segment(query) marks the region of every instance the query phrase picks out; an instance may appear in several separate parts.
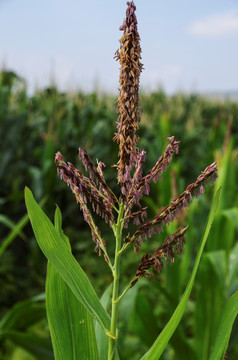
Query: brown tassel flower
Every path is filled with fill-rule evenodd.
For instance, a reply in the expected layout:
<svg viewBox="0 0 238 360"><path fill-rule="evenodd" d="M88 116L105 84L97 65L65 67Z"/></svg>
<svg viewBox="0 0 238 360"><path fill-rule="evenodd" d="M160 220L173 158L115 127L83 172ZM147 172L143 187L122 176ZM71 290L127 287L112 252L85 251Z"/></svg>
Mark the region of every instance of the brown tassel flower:
<svg viewBox="0 0 238 360"><path fill-rule="evenodd" d="M85 221L89 224L93 239L99 252L103 251L105 258L114 273L114 269L107 254L105 241L96 225L91 213L93 211L104 219L111 227L116 237L122 234L122 228L127 228L130 221L137 227L133 233L126 236L123 244L117 255L122 253L130 244L134 245L136 251L140 249L141 242L154 234L163 232L163 227L173 221L183 208L188 206L193 197L204 193L206 185L214 181L217 176L217 167L215 162L204 170L194 183L190 184L183 193L173 199L170 204L160 211L152 220L146 221L147 216L146 207L142 207L140 202L143 195L149 195L151 183L159 180L170 164L174 155L178 153L180 142L175 140L174 136L168 138L169 142L164 152L159 158L151 170L144 176L142 167L146 157L146 151L137 148L138 137L136 133L139 127L141 112L139 106L139 82L142 69L140 39L137 28L137 21L135 13L136 8L133 1L127 3L126 19L120 28L123 32L120 42L120 47L115 56L120 64L120 92L117 102L117 110L119 114L117 124L117 132L114 138L119 144L119 160L116 166L118 171L118 180L121 190L119 200L105 182L103 169L106 165L99 161L96 167L85 150L79 147L79 158L88 173L87 177L71 163L66 163L61 153L57 152L55 158L59 175L71 189L80 205ZM131 281L130 286L134 285L139 278L149 275L149 269L154 268L160 272L167 260L174 261L175 252L181 254L184 243L184 237L187 227L181 227L173 234L165 239L164 244L160 245L152 255L145 254L138 268L135 278ZM119 215L116 222L114 214Z"/></svg>
<svg viewBox="0 0 238 360"><path fill-rule="evenodd" d="M136 231L132 236L128 235L125 239L125 241L131 243L135 243L139 246L143 240L142 236L146 239L148 234L149 238L154 234L161 232L163 229L162 225L167 225L174 220L175 217L179 215L181 211L184 207L188 207L188 202L192 201L192 197L194 194L196 198L197 197L205 192L204 186L210 182L211 184L217 177L217 167L215 162L205 169L195 182L189 185L184 192L177 197L171 201L170 205L166 207L155 216L153 220L146 222L143 226L139 227Z"/></svg>
<svg viewBox="0 0 238 360"><path fill-rule="evenodd" d="M185 240L184 236L186 232L188 227L180 227L176 232L169 236L165 239L164 244L160 245L153 254L149 256L147 253L143 256L136 273L136 275L131 281L131 286L134 286L139 279L146 276L152 277L152 273L148 271L153 268L159 273L163 268L165 263L166 265L169 258L171 263L173 263L175 258L175 251L180 255L183 249L184 244Z"/></svg>
<svg viewBox="0 0 238 360"><path fill-rule="evenodd" d="M137 155L136 144L139 139L135 132L138 130L140 120L139 99L139 80L143 65L140 60L141 58L141 54L140 39L137 28L137 19L135 13L136 8L133 1L127 3L128 7L126 13L126 18L120 29L124 33L120 40L120 49L116 52L115 57L120 63L120 93L117 102L117 110L119 114L117 125L117 132L114 138L119 144L119 160L117 165L118 173L118 181L122 186L122 192L125 196L128 185L131 181L130 173Z"/></svg>

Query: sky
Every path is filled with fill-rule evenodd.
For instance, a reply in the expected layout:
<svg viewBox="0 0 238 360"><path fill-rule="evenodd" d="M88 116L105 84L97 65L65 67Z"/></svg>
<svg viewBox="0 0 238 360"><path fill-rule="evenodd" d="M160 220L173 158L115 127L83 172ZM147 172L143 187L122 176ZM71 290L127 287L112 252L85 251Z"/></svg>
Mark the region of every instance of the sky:
<svg viewBox="0 0 238 360"><path fill-rule="evenodd" d="M27 80L29 91L48 86L53 81L63 90L74 90L81 89L89 91L95 88L109 92L116 92L118 87L119 65L113 58L118 47L121 34L119 27L124 21L127 1L114 0L0 0L0 67L14 71ZM162 87L168 94L179 91L190 92L226 92L238 90L238 0L134 0L138 22L138 28L141 39L143 70L141 77L141 87L145 90L152 91Z"/></svg>

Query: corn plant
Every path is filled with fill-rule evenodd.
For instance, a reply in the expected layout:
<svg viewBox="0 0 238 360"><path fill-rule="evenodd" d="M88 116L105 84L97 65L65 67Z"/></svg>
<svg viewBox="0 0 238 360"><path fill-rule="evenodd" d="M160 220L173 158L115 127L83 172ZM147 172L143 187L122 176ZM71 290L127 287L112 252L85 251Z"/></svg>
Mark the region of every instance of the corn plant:
<svg viewBox="0 0 238 360"><path fill-rule="evenodd" d="M99 161L95 165L85 150L79 147L79 158L86 171L79 170L70 162L66 162L60 152L56 152L55 159L59 176L71 189L82 212L85 221L89 226L95 246L95 251L105 259L112 277L112 286L106 289L100 301L88 277L75 258L72 253L69 239L62 230L62 217L59 208L56 209L54 225L40 208L29 189L25 188L25 199L30 220L39 245L48 260L48 267L46 285L46 306L55 359L76 359L111 360L120 358L120 330L118 326L119 306L124 296L135 288L145 278L152 278L155 273L160 273L168 263L174 264L176 255L182 253L185 242L185 237L188 227L184 225L177 229L155 248L152 254L138 255L144 240L156 234L162 233L165 227L175 219L193 198L203 194L207 185L217 178L217 165L213 163L204 170L193 183L187 186L186 190L172 200L169 205L159 210L152 219L147 220L147 209L141 205L142 195L148 196L150 192L150 184L160 179L179 149L179 143L172 135L168 140L167 148L147 174L143 175L142 169L146 154L144 150L138 147L139 137L137 136L141 115L139 99L139 82L142 69L140 40L135 12L136 8L133 2L127 2L126 18L120 28L123 34L120 40L120 47L114 57L120 62L120 91L117 103L118 116L116 133L113 140L119 144L118 161L114 166L117 172L118 194L114 193L105 181L104 172L105 164ZM214 199L192 271L183 296L169 321L152 345L145 353L140 355L141 360L159 359L180 321L185 310L192 288L202 254L218 204L218 193ZM124 289L120 288L121 270L121 261L130 247L134 247L136 257L140 256L137 270ZM237 312L234 306L238 300L237 292L231 299L233 312L228 321L225 316L226 332L222 323L222 345L216 343L210 359L219 359L224 356L229 338L230 330ZM109 253L107 244L93 217L93 212L102 217L111 229L114 239L114 254ZM108 300L111 306L107 312Z"/></svg>
<svg viewBox="0 0 238 360"><path fill-rule="evenodd" d="M13 359L15 350L17 346L20 347L38 359L50 360L54 359L50 340L41 334L34 333L32 329L34 326L45 318L45 305L43 301L46 295L42 294L28 300L15 304L0 320L0 353L1 359Z"/></svg>

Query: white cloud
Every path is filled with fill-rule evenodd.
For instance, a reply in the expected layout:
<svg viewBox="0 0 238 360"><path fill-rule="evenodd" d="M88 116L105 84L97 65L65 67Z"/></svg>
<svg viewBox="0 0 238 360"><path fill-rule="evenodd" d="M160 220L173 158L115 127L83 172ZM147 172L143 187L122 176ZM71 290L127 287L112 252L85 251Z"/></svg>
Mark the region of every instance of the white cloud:
<svg viewBox="0 0 238 360"><path fill-rule="evenodd" d="M227 36L238 35L238 10L233 10L227 12L206 17L195 22L191 24L189 28L190 32L194 34L199 36L212 37L223 37Z"/></svg>

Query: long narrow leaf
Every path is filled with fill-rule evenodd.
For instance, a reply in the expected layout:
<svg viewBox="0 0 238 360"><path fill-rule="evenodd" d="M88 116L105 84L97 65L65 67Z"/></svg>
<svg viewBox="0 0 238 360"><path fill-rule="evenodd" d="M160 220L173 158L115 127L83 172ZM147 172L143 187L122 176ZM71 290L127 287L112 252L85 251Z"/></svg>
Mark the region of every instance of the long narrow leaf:
<svg viewBox="0 0 238 360"><path fill-rule="evenodd" d="M95 322L95 331L97 342L99 357L100 360L104 360L107 358L108 344L108 337L97 322ZM100 299L101 303L105 309L106 309L110 301L110 298L112 290L112 284L110 284L105 291Z"/></svg>
<svg viewBox="0 0 238 360"><path fill-rule="evenodd" d="M35 236L42 251L53 266L71 289L76 297L95 319L96 318L104 329L108 330L110 326L110 317L101 304L88 278L70 251L68 247L56 230L51 222L36 202L30 190L26 187L25 192L25 199L28 212Z"/></svg>
<svg viewBox="0 0 238 360"><path fill-rule="evenodd" d="M25 215L12 229L9 234L5 237L1 243L0 250L0 258L3 253L4 253L8 246L12 243L15 238L16 238L19 234L22 238L21 231L27 223L29 219L28 216L29 215Z"/></svg>
<svg viewBox="0 0 238 360"><path fill-rule="evenodd" d="M11 219L6 216L2 214L0 214L0 223L1 223L7 227L12 230L16 227L16 225ZM26 240L26 237L20 230L19 235L23 240Z"/></svg>
<svg viewBox="0 0 238 360"><path fill-rule="evenodd" d="M38 303L38 298L32 298L32 299L22 302L16 304L3 316L0 322L0 331L17 330L25 330L29 327L33 325L43 319L46 315L45 306L43 303ZM44 300L44 298L39 298L39 300ZM0 336L1 338L1 333Z"/></svg>
<svg viewBox="0 0 238 360"><path fill-rule="evenodd" d="M198 268L199 264L202 254L212 223L214 219L219 202L220 188L213 200L212 207L209 214L207 222L201 242L199 248L192 273L185 291L180 302L166 326L157 338L150 349L147 352L140 360L158 360L162 354L166 347L169 341L177 327L184 313L192 288Z"/></svg>
<svg viewBox="0 0 238 360"><path fill-rule="evenodd" d="M212 256L220 253L216 251L208 251L203 257L200 263L198 279L199 286L196 291L195 300L196 305L194 315L194 330L195 328L194 337L194 347L197 355L196 358L200 360L207 360L209 356L214 339L216 335L218 325L225 299L225 286L224 281L226 270L226 266L223 264L218 262L218 266L221 271L214 271L215 261L219 261L219 256L221 261L224 261L226 265L226 258L218 255L218 259L212 261Z"/></svg>
<svg viewBox="0 0 238 360"><path fill-rule="evenodd" d="M233 248L230 254L229 261L229 268L227 278L227 282L228 294L232 294L228 292L232 291L232 289L235 283L235 277L237 276L238 272L238 243L236 243Z"/></svg>
<svg viewBox="0 0 238 360"><path fill-rule="evenodd" d="M50 339L44 338L33 334L27 333L23 333L14 331L10 331L3 334L6 338L10 340L15 344L26 350L38 359L45 360L54 360L54 358L51 344L49 340Z"/></svg>
<svg viewBox="0 0 238 360"><path fill-rule="evenodd" d="M12 227L12 229L8 235L2 240L0 247L0 257L1 257L7 248L13 241L17 236L19 236L23 239L25 238L24 235L21 230L25 227L29 220L28 214L25 214L20 221ZM41 206L45 203L46 199L47 198L43 198L40 203L40 207Z"/></svg>
<svg viewBox="0 0 238 360"><path fill-rule="evenodd" d="M99 358L99 360L103 360L107 359L108 345L108 336L102 329L99 325L98 322L95 322L95 332L97 343ZM108 308L106 307L110 304L110 300L112 289L112 284L110 284L104 292L101 298L100 299L101 303L106 310ZM115 358L115 360L120 360L119 358L118 351L116 351Z"/></svg>
<svg viewBox="0 0 238 360"><path fill-rule="evenodd" d="M218 329L217 335L213 349L211 354L209 358L209 360L219 360L223 359L224 356L227 349L231 332L234 321L238 313L238 291L232 295L227 302L224 307L221 317L220 323Z"/></svg>
<svg viewBox="0 0 238 360"><path fill-rule="evenodd" d="M46 301L47 315L49 323L55 358L55 360L62 360L93 359L98 360L98 355L93 323L92 317L82 304L77 299L68 286L52 265L48 263L46 287ZM55 225L56 229L71 251L69 242L67 238L63 233L61 226L61 215L58 207L55 214Z"/></svg>

